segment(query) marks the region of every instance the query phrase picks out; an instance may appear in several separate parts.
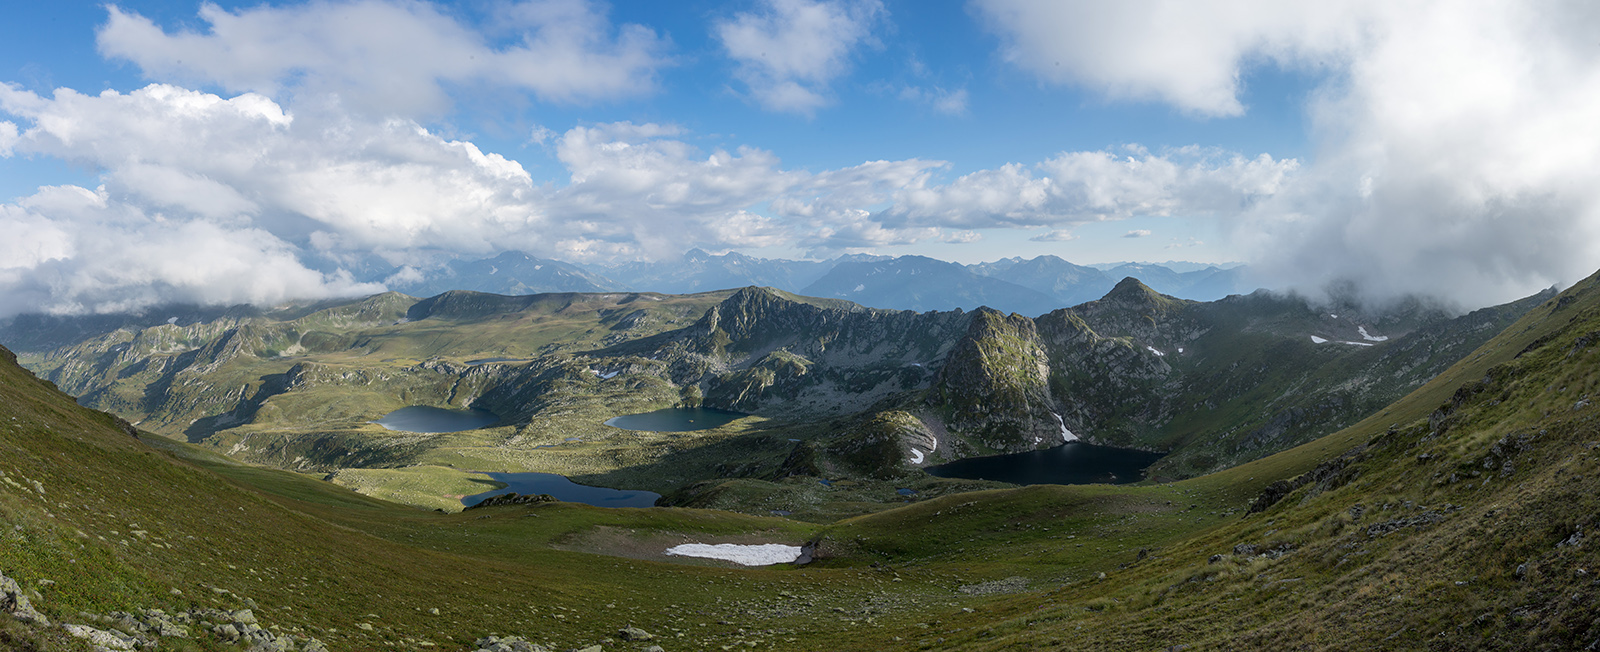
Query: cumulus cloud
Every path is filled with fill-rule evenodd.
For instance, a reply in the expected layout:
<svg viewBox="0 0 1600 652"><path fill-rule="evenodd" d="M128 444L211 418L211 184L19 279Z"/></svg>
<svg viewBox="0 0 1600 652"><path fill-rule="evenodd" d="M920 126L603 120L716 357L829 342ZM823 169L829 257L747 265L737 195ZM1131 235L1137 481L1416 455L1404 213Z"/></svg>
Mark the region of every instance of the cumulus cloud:
<svg viewBox="0 0 1600 652"><path fill-rule="evenodd" d="M978 14L1003 39L1002 54L1008 61L1051 82L1077 84L1116 98L1163 101L1204 116L1236 116L1246 111L1238 97L1241 61L1250 56L1261 56L1296 65L1318 68L1363 38L1371 16L1387 3L1370 0L1330 3L1292 3L1267 0L1224 0L1202 3L1179 0L1129 0L1115 3L1090 0L973 0Z"/></svg>
<svg viewBox="0 0 1600 652"><path fill-rule="evenodd" d="M962 176L946 184L936 184L925 174L894 194L894 205L885 211L885 223L927 224L969 228L987 226L1030 227L1120 219L1138 215L1237 213L1276 193L1300 164L1295 159L1277 160L1265 154L1252 158L1193 147L1156 154L1134 145L1121 151L1067 152L1033 166L1011 164Z"/></svg>
<svg viewBox="0 0 1600 652"><path fill-rule="evenodd" d="M712 31L736 65L735 76L748 87L751 96L766 109L809 115L829 103L828 88L830 83L848 70L850 53L858 46L870 40L872 28L884 12L881 0L764 0L758 12L742 12L714 24Z"/></svg>
<svg viewBox="0 0 1600 652"><path fill-rule="evenodd" d="M1353 282L1375 299L1407 293L1429 294L1476 305L1513 299L1549 285L1576 281L1600 266L1600 151L1600 47L1591 36L1600 25L1600 8L1583 3L1505 1L1293 3L1244 1L1199 4L1161 0L1109 3L1012 0L977 0L978 11L1002 37L1008 60L1050 82L1077 84L1122 98L1159 100L1201 115L1235 116L1248 110L1240 100L1240 79L1249 66L1265 63L1325 76L1309 107L1317 151L1315 162L1232 222L1235 243L1254 258L1252 266L1312 290L1332 282Z"/></svg>
<svg viewBox="0 0 1600 652"><path fill-rule="evenodd" d="M542 0L511 3L496 16L497 29L514 34L507 44L490 43L481 32L427 3L395 0L344 0L275 7L266 5L232 11L207 2L198 12L207 29L169 32L145 17L110 4L108 20L98 31L98 47L105 56L129 60L154 79L215 84L234 92L255 92L277 97L287 92L338 95L347 105L377 114L417 115L442 113L451 106L445 85L482 85L526 90L547 101L574 102L637 95L654 89L656 71L666 64L664 41L652 30L635 24L612 28L601 10L587 0Z"/></svg>
<svg viewBox="0 0 1600 652"><path fill-rule="evenodd" d="M578 262L671 257L691 246L722 250L792 244L819 255L930 241L974 242L983 228L1054 226L1154 212L1241 210L1293 169L1292 163L1191 150L1066 153L1032 166L1015 165L940 182L945 161L874 161L816 172L786 168L774 153L754 147L701 151L677 125L620 123L579 126L546 139L570 177L565 183L536 184L520 164L465 141L447 139L410 120L364 117L333 104L302 102L293 110L254 92L229 98L157 83L134 92L88 95L62 88L49 97L0 84L0 112L18 119L17 135L6 140L19 153L56 157L101 172L99 188L51 187L0 208L0 230L16 236L0 246L2 314L19 310L88 311L122 310L167 300L263 303L376 291L339 269L365 269L397 285L414 281L443 259L513 250ZM1013 197L994 180L1028 191Z"/></svg>
<svg viewBox="0 0 1600 652"><path fill-rule="evenodd" d="M0 158L11 156L13 147L18 139L19 135L19 131L15 123L7 121L0 121Z"/></svg>
<svg viewBox="0 0 1600 652"><path fill-rule="evenodd" d="M19 236L0 246L0 316L26 311L65 313L137 310L160 302L181 301L208 304L271 304L287 300L357 295L382 290L380 285L354 283L346 273L326 274L306 268L297 258L293 247L261 229L234 228L203 221L171 221L110 200L104 190L92 191L75 187L48 187L16 204L0 206L0 227Z"/></svg>

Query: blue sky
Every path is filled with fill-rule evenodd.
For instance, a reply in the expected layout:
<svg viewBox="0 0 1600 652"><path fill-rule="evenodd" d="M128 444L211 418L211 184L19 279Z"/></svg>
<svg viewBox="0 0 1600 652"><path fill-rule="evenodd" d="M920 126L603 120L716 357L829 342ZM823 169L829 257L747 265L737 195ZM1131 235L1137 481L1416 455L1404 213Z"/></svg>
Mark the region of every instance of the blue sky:
<svg viewBox="0 0 1600 652"><path fill-rule="evenodd" d="M103 310L171 299L257 302L373 290L340 274L375 258L423 272L445 259L514 249L580 262L670 258L693 246L773 257L826 257L848 252L928 255L961 263L1049 253L1082 263L1128 260L1247 261L1277 283L1311 290L1334 279L1355 281L1378 296L1428 292L1472 305L1575 279L1597 264L1594 247L1551 235L1592 231L1598 200L1573 182L1597 162L1594 132L1578 118L1595 107L1584 92L1598 57L1580 28L1597 24L1583 7L1494 2L1345 3L1169 2L778 0L659 2L344 0L312 3L158 2L23 4L6 7L0 35L0 219L20 235L0 276L16 309ZM181 273L139 254L97 255L115 245L152 252L216 250ZM280 271L273 283L235 281L244 265Z"/></svg>

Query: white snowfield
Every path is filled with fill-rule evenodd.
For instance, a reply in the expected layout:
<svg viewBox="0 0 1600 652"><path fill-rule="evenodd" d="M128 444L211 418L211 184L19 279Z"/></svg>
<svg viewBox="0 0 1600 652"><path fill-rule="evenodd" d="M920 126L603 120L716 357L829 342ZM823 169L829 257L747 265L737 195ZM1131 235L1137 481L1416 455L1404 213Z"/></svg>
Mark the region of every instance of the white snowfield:
<svg viewBox="0 0 1600 652"><path fill-rule="evenodd" d="M706 544L692 543L678 545L666 550L664 554L671 556L681 556L724 560L747 566L760 566L797 561L803 551L801 547L782 544Z"/></svg>
<svg viewBox="0 0 1600 652"><path fill-rule="evenodd" d="M1358 331L1365 341L1366 340L1372 342L1381 342L1389 340L1388 336L1376 336L1368 333L1364 326L1358 326Z"/></svg>
<svg viewBox="0 0 1600 652"><path fill-rule="evenodd" d="M1158 356L1164 357L1165 353L1147 345L1147 350L1154 354Z"/></svg>
<svg viewBox="0 0 1600 652"><path fill-rule="evenodd" d="M1052 416L1055 417L1058 422L1063 439L1064 442L1078 441L1079 438L1066 427L1063 419L1059 414L1052 412Z"/></svg>
<svg viewBox="0 0 1600 652"><path fill-rule="evenodd" d="M1309 337L1313 343L1319 344L1328 342L1329 340L1313 335Z"/></svg>
<svg viewBox="0 0 1600 652"><path fill-rule="evenodd" d="M911 463L914 464L921 464L924 458L924 454L919 449L911 448L910 452L912 456Z"/></svg>

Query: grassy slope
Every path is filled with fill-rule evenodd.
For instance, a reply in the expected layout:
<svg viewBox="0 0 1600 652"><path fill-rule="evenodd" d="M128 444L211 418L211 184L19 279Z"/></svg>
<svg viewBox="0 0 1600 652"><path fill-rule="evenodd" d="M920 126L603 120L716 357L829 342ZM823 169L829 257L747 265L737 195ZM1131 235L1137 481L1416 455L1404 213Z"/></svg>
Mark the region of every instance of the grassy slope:
<svg viewBox="0 0 1600 652"><path fill-rule="evenodd" d="M150 449L11 366L0 369L5 395L0 469L18 484L0 484L1 564L23 582L54 578L43 605L58 617L76 611L233 600L207 592L208 583L254 598L272 622L313 631L336 645L377 648L385 637L459 641L488 632L527 633L566 644L595 639L624 624L694 632L685 647L708 647L753 637L737 627L789 630L754 635L780 648L1156 649L1179 643L1204 648L1574 648L1596 639L1593 577L1597 544L1573 533L1600 529L1596 408L1578 405L1600 387L1600 292L1593 278L1546 304L1406 399L1333 436L1228 471L1171 485L1132 487L1039 487L950 495L836 524L818 533L823 551L836 556L804 571L717 569L569 553L540 546L635 535L624 530L803 537L810 529L792 522L694 510L601 510L576 506L505 508L447 516L396 507L296 475L234 465L182 448L184 460ZM1250 499L1275 480L1294 477L1365 443L1339 482L1302 487L1262 514L1242 515ZM968 598L957 587L1011 576L1027 577L1033 590L1011 596ZM1290 551L1277 559L1245 555L1239 544ZM780 590L806 596L798 603L773 595ZM368 620L380 626L372 633L351 628Z"/></svg>
<svg viewBox="0 0 1600 652"><path fill-rule="evenodd" d="M609 525L621 550L629 537L711 540L751 537L793 542L805 539L809 526L783 520L690 510L606 510L575 505L500 508L446 516L385 503L292 473L240 465L193 446L162 440L141 443L117 428L111 417L85 410L15 366L0 363L0 391L4 391L0 469L12 483L0 483L0 568L26 585L51 578L40 605L55 619L72 621L79 610L101 613L145 607L239 606L248 597L265 623L318 636L336 649L371 649L429 641L451 650L489 632L525 634L563 646L594 642L631 623L669 636L683 629L688 647L705 647L758 637L798 650L826 640L847 649L852 624L839 619L831 606L857 613L873 602L887 578L857 570L748 570L642 561L556 550L546 546ZM782 632L803 632L811 644L785 644ZM205 640L186 647L214 647Z"/></svg>

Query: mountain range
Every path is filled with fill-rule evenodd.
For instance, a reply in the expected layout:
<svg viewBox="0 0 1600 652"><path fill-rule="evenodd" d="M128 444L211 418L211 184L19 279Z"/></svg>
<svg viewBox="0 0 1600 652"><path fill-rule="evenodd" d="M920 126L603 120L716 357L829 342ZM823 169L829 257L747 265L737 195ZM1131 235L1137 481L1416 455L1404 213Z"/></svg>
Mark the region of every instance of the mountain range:
<svg viewBox="0 0 1600 652"><path fill-rule="evenodd" d="M1564 291L1452 319L1422 307L1384 316L1304 311L1266 294L1204 304L1167 297L1127 280L1098 300L1034 319L988 311L888 312L757 288L696 295L493 295L456 291L421 300L392 293L332 306L214 316L205 321L120 328L22 358L125 400L121 408L156 428L181 433L183 415L215 413L325 436L315 451L237 437L193 445L84 406L0 353L0 645L12 649L540 650L613 648L831 650L1583 649L1595 646L1600 480L1595 399L1600 381L1600 273ZM940 435L916 409L968 431L969 446L1026 431L1037 406L1058 407L1063 355L1089 363L1065 388L1094 387L1096 373L1145 393L1100 407L1135 420L1160 416L1135 404L1180 377L1189 354L1202 376L1167 407L1186 414L1258 411L1266 399L1205 406L1195 391L1232 392L1254 381L1266 398L1293 397L1311 387L1352 389L1397 374L1427 378L1345 427L1237 466L1170 483L1016 487L925 477L902 453ZM369 463L365 478L404 477L411 493L463 494L494 485L483 473L520 454L622 466L706 468L723 474L673 495L674 509L608 509L541 499L507 500L461 513L428 512L342 488L342 473L297 473L238 461L229 452L278 466ZM923 387L909 395L889 391L865 413L784 426L771 417L704 434L619 433L610 441L565 442L594 401L611 408L693 400L688 378L710 399L779 406L794 400L764 391L793 384L799 396L832 385ZM351 424L377 401L447 403L462 394L555 422L553 432L503 425L487 435L403 435ZM759 569L669 555L682 543L795 545L808 563ZM1265 365L1286 355L1323 363L1299 388ZM500 345L527 362L465 360ZM898 469L885 478L829 470L877 470L886 456ZM434 449L433 466L384 465ZM887 362L945 360L927 374Z"/></svg>
<svg viewBox="0 0 1600 652"><path fill-rule="evenodd" d="M917 310L975 309L982 306L1034 316L1101 297L1123 278L1133 276L1159 292L1186 299L1208 301L1256 290L1247 266L1204 266L1193 263L1128 263L1082 267L1048 254L1031 259L1012 258L966 266L920 256L847 255L824 261L764 259L733 252L715 255L693 248L681 260L624 263L608 266L583 266L509 251L483 260L452 260L430 270L384 268L372 261L359 280L387 283L391 288L416 296L428 296L455 289L515 295L551 292L631 291L682 294L760 285L803 295L841 298L874 308Z"/></svg>

